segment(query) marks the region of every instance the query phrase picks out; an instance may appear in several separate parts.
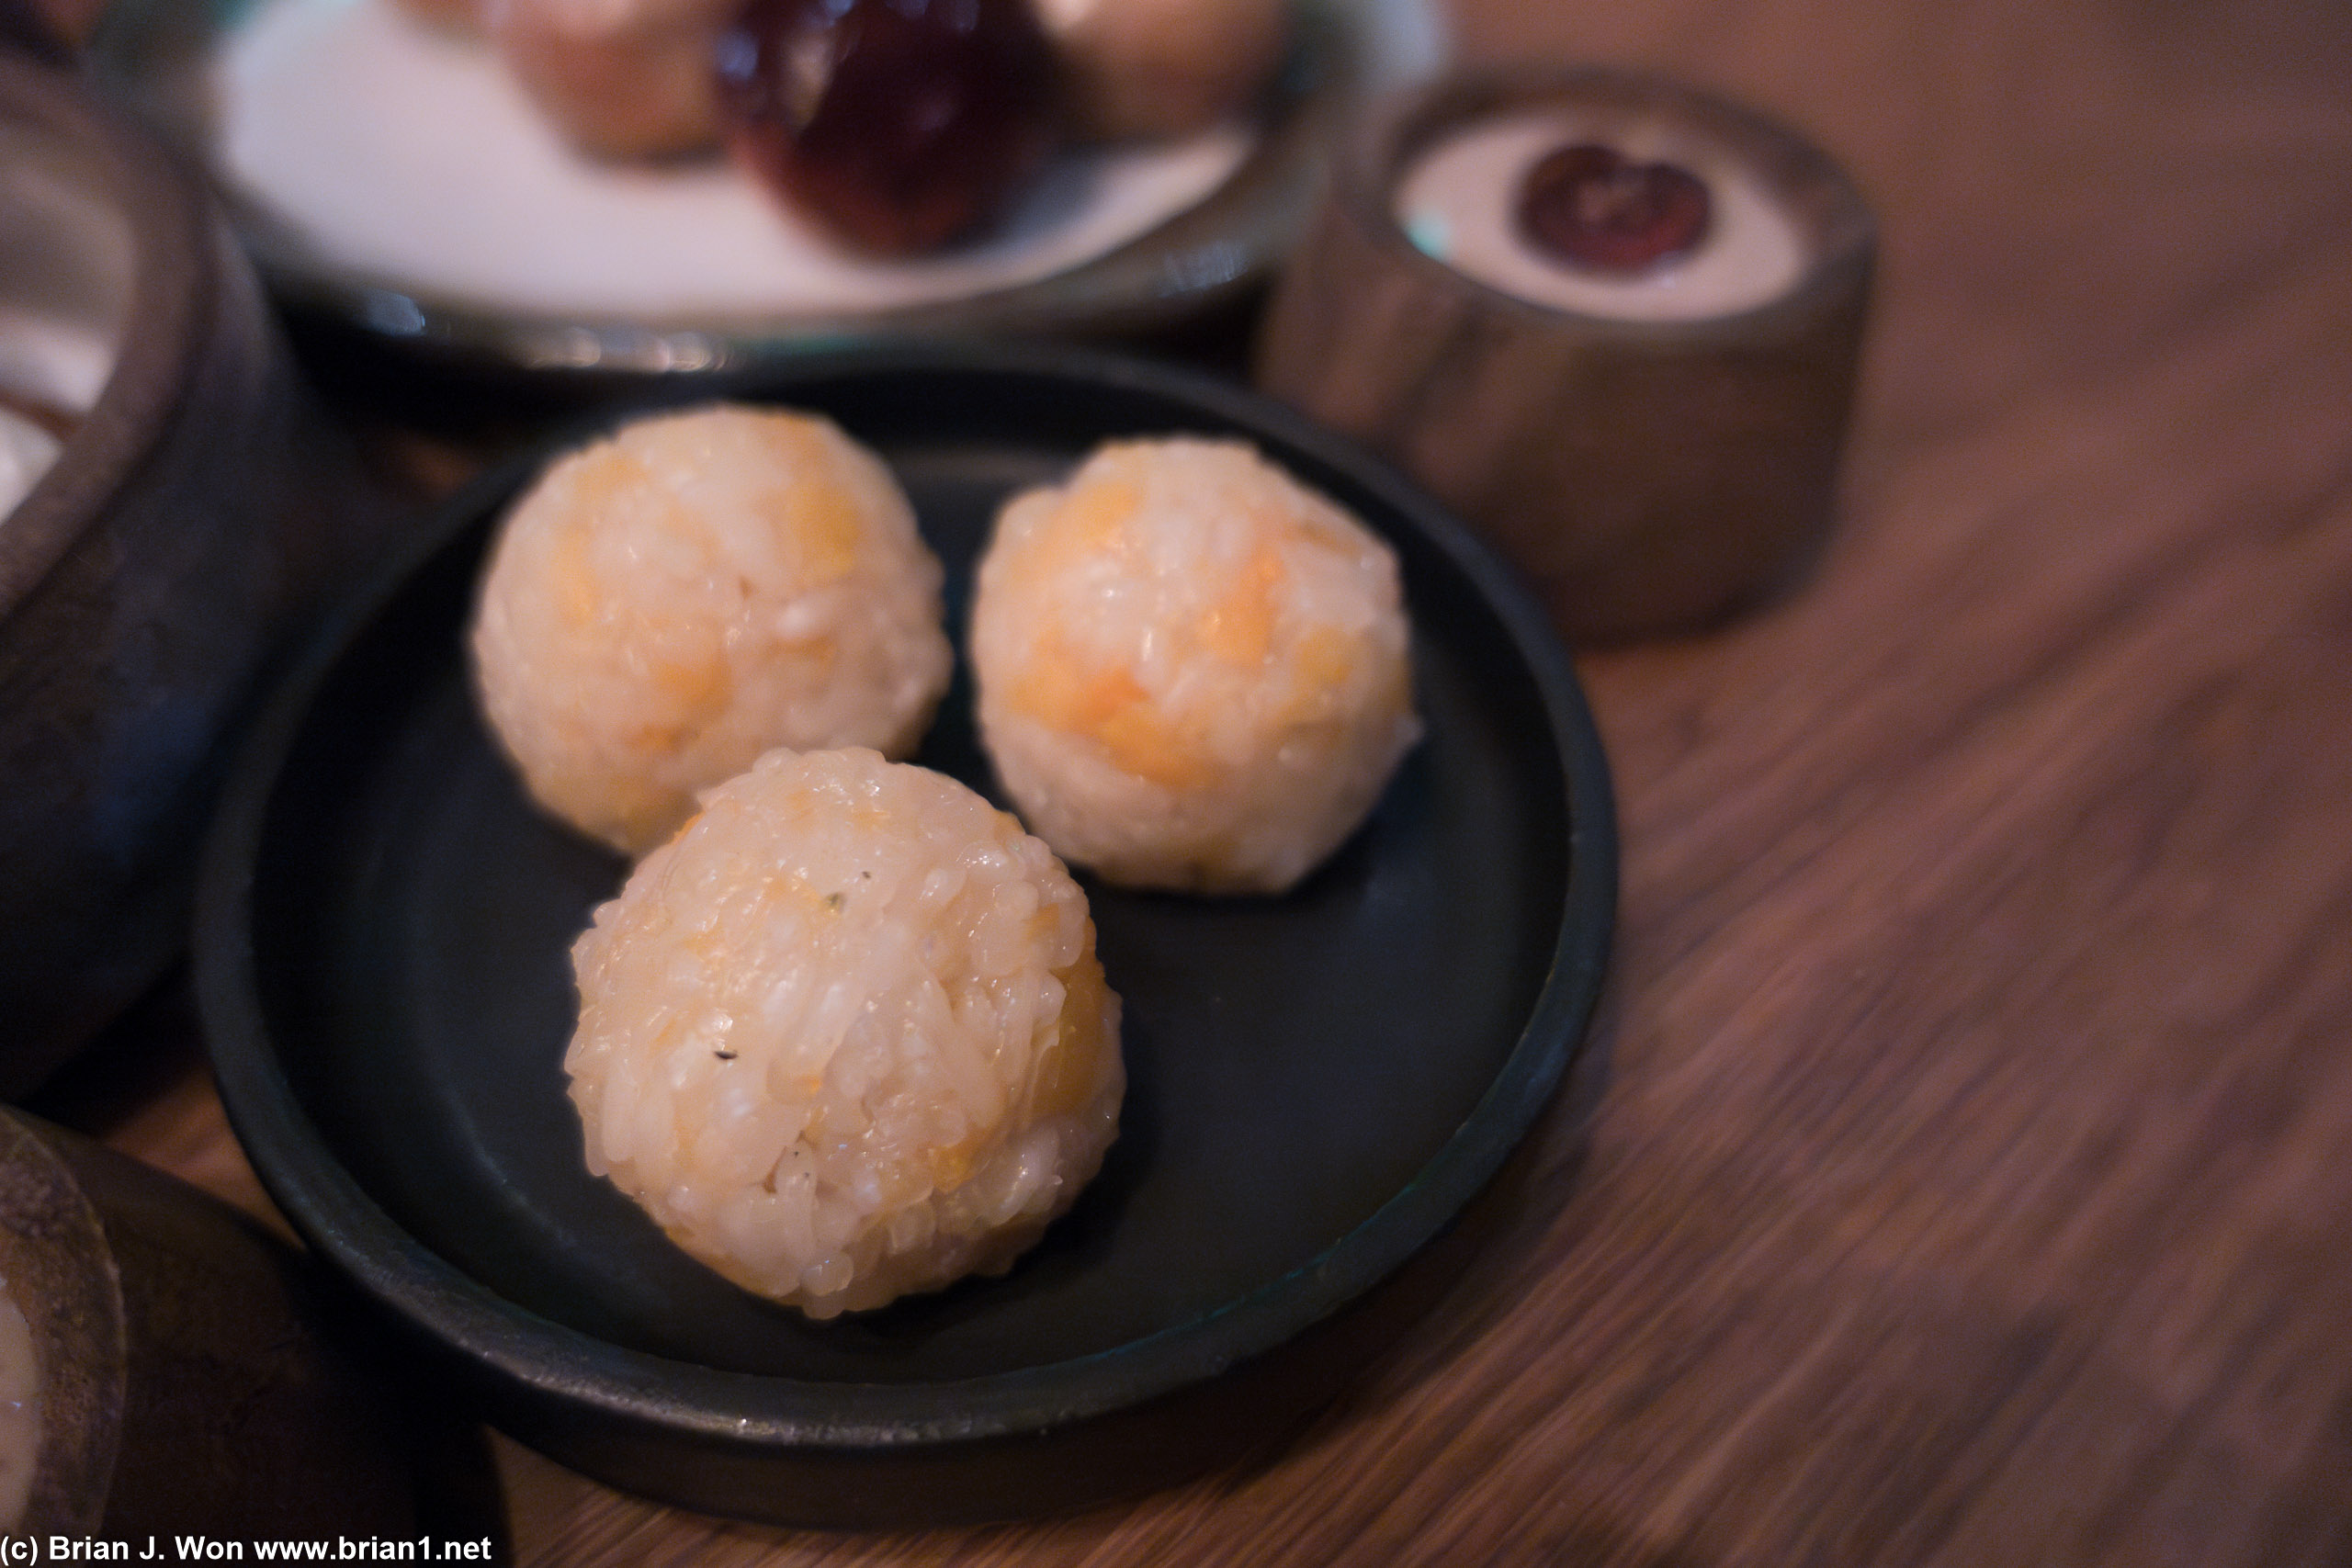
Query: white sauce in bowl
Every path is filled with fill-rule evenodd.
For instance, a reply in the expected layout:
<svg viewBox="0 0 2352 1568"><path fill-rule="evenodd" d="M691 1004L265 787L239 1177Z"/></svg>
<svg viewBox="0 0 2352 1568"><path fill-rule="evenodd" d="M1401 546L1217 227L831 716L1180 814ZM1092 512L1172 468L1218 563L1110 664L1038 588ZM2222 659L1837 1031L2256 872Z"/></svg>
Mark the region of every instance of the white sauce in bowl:
<svg viewBox="0 0 2352 1568"><path fill-rule="evenodd" d="M94 405L112 370L117 350L112 335L84 322L0 300L0 389L67 412L85 413Z"/></svg>
<svg viewBox="0 0 2352 1568"><path fill-rule="evenodd" d="M1807 239L1798 224L1752 171L1720 146L1655 118L1549 107L1474 123L1435 142L1406 168L1396 186L1391 211L1415 247L1471 278L1532 303L1561 310L1635 321L1701 320L1751 310L1787 293L1802 277L1808 257ZM1576 267L1534 250L1520 237L1517 217L1521 184L1534 164L1556 148L1580 141L1609 145L1633 162L1672 162L1698 176L1709 188L1713 212L1707 234L1690 253L1631 277Z"/></svg>
<svg viewBox="0 0 2352 1568"><path fill-rule="evenodd" d="M14 1532L23 1518L39 1455L40 1433L40 1370L28 1323L4 1280L0 1280L0 1532Z"/></svg>
<svg viewBox="0 0 2352 1568"><path fill-rule="evenodd" d="M58 148L34 135L0 130L0 521L4 521L62 453L60 439L24 411L78 417L93 409L114 369L131 290L134 253L128 220L77 173Z"/></svg>
<svg viewBox="0 0 2352 1568"><path fill-rule="evenodd" d="M13 511L57 458L62 445L48 430L0 407L0 520Z"/></svg>

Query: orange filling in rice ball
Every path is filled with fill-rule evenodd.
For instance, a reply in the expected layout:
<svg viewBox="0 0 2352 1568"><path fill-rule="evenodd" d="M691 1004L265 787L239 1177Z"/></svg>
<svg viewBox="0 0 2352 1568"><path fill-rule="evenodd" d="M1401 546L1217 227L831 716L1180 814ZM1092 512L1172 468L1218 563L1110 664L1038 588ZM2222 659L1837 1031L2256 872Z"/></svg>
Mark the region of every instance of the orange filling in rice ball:
<svg viewBox="0 0 2352 1568"><path fill-rule="evenodd" d="M1409 636L1393 552L1358 520L1238 442L1181 437L1106 444L1063 485L1027 491L1006 503L978 573L971 638L984 742L1023 819L1061 854L1121 885L1213 892L1282 892L1319 863L1363 820L1420 728L1411 705Z"/></svg>
<svg viewBox="0 0 2352 1568"><path fill-rule="evenodd" d="M771 747L868 746L898 757L915 749L948 682L954 658L942 626L940 563L921 538L907 497L881 461L823 418L784 410L718 405L640 419L552 463L504 518L480 592L470 648L484 713L537 800L554 815L628 854L641 853L671 834L694 808L695 793L734 775Z"/></svg>

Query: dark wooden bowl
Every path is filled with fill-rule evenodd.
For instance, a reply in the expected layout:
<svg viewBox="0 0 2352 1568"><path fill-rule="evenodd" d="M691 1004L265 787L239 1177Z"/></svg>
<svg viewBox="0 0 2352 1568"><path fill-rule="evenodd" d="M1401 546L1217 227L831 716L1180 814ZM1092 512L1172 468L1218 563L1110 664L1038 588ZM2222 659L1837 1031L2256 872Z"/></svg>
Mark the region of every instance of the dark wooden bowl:
<svg viewBox="0 0 2352 1568"><path fill-rule="evenodd" d="M56 313L116 338L119 354L94 404L71 430L62 456L0 525L0 1094L26 1093L164 972L185 943L193 848L216 791L220 750L275 655L383 538L391 508L363 487L348 449L300 388L254 278L202 189L161 147L95 99L72 71L0 48L1 303Z"/></svg>
<svg viewBox="0 0 2352 1568"><path fill-rule="evenodd" d="M34 1369L27 1468L0 1478L0 1527L21 1538L138 1541L180 1534L232 1540L331 1536L404 1540L424 1531L479 1540L496 1524L447 1499L479 1491L480 1444L424 1411L406 1376L325 1269L238 1211L180 1180L38 1117L0 1108L0 1313L17 1314L19 1327L6 1335L12 1380Z"/></svg>

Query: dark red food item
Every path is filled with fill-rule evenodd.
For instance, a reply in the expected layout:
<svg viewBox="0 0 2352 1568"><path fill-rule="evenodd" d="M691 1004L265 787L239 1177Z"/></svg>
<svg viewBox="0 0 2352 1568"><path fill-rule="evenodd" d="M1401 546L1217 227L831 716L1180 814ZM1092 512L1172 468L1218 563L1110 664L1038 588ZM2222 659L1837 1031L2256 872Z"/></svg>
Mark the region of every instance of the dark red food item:
<svg viewBox="0 0 2352 1568"><path fill-rule="evenodd" d="M1663 162L1634 164L1609 146L1579 142L1557 150L1535 164L1521 186L1518 213L1521 231L1529 243L1560 261L1602 272L1634 275L1693 250L1704 237L1711 220L1711 199L1706 185L1684 167Z"/></svg>
<svg viewBox="0 0 2352 1568"><path fill-rule="evenodd" d="M729 147L737 159L783 197L854 245L881 254L906 254L934 248L993 218L1052 149L1059 132L1059 80L1052 51L1026 0L751 0L719 41L717 58L719 99Z"/></svg>

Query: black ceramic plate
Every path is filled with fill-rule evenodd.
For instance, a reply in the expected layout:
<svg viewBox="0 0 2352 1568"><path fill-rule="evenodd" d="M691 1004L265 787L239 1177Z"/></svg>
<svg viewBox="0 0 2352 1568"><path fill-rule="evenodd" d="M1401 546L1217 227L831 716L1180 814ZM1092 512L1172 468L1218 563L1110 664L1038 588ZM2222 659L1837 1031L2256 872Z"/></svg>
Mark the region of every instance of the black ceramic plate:
<svg viewBox="0 0 2352 1568"><path fill-rule="evenodd" d="M461 637L488 529L537 461L478 485L293 680L258 728L209 847L198 934L199 990L224 1102L259 1173L294 1224L482 1396L493 1419L537 1448L626 1489L709 1510L800 1523L906 1523L1032 1512L1148 1485L1248 1444L1253 1423L1324 1392L1365 1345L1331 1328L1457 1217L1546 1104L1577 1048L1600 978L1614 892L1606 770L1566 659L1530 601L1458 525L1351 448L1246 392L1162 368L1086 355L908 351L820 361L736 391L827 412L895 467L949 570L951 626L996 505L1011 488L1057 476L1103 437L1178 431L1243 434L1396 544L1416 629L1415 693L1429 728L1363 829L1303 886L1279 899L1199 899L1089 887L1108 977L1124 997L1130 1088L1119 1138L1096 1184L1012 1274L821 1325L740 1292L679 1254L628 1202L587 1172L560 1063L574 1016L567 947L626 868L534 812L475 713ZM994 795L961 676L920 759Z"/></svg>

